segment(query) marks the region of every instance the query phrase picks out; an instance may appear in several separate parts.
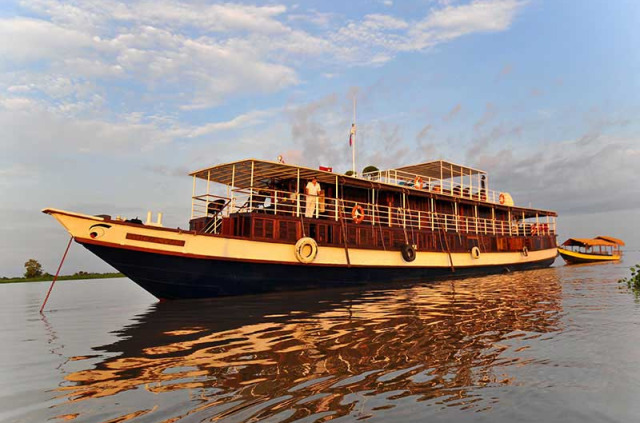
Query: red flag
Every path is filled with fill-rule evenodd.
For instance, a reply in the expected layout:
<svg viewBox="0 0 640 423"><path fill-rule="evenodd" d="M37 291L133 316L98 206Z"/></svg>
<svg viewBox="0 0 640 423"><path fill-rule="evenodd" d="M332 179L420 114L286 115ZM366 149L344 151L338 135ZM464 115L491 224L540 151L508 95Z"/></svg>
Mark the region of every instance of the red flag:
<svg viewBox="0 0 640 423"><path fill-rule="evenodd" d="M331 172L333 171L332 167L329 167L319 166L319 170L324 171Z"/></svg>

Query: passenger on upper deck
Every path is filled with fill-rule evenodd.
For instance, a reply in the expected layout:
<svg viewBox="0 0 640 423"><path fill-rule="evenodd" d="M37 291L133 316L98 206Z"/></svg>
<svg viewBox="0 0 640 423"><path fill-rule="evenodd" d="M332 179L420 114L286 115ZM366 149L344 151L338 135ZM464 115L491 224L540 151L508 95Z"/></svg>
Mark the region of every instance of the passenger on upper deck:
<svg viewBox="0 0 640 423"><path fill-rule="evenodd" d="M306 197L305 210L305 217L313 217L316 210L316 207L318 196L321 190L321 187L317 180L315 176L313 176L310 182L307 183L305 190Z"/></svg>

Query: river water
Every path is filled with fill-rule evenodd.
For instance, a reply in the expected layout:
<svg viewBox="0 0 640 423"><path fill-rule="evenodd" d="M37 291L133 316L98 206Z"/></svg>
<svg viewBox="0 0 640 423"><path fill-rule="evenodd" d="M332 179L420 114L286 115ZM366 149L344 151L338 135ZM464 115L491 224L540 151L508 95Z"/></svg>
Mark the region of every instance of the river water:
<svg viewBox="0 0 640 423"><path fill-rule="evenodd" d="M127 279L57 282L43 316L38 312L50 283L0 284L0 422L76 421L81 422L311 422L333 421L402 422L448 421L465 422L634 422L640 420L640 301L616 281L629 275L630 265L640 262L640 253L628 252L623 263L565 266L559 260L549 269L451 281L405 285L380 285L359 289L338 289L191 301L159 302Z"/></svg>

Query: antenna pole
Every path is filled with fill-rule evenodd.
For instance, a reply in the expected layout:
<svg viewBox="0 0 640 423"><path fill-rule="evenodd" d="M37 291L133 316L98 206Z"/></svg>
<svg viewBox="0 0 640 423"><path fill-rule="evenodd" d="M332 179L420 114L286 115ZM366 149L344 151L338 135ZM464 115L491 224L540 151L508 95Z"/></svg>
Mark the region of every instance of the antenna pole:
<svg viewBox="0 0 640 423"><path fill-rule="evenodd" d="M357 129L355 129L356 119L356 96L354 92L353 103L353 118L354 130L352 144L352 171L354 175L355 177L356 175L355 152L356 148L356 133Z"/></svg>

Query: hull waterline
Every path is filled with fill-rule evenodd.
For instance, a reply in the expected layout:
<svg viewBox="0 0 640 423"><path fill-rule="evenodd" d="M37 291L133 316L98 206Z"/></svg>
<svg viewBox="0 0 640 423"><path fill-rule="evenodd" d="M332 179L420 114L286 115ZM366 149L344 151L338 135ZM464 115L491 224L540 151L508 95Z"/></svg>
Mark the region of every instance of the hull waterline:
<svg viewBox="0 0 640 423"><path fill-rule="evenodd" d="M298 264L287 264L211 259L162 254L153 252L124 249L84 242L80 242L85 247L131 279L154 296L161 299L201 298L261 293L273 291L283 291L345 286L357 286L366 284L386 282L420 282L500 273L549 267L554 261L556 257L522 263L456 268L454 272L449 268L427 267L326 266L321 267Z"/></svg>

